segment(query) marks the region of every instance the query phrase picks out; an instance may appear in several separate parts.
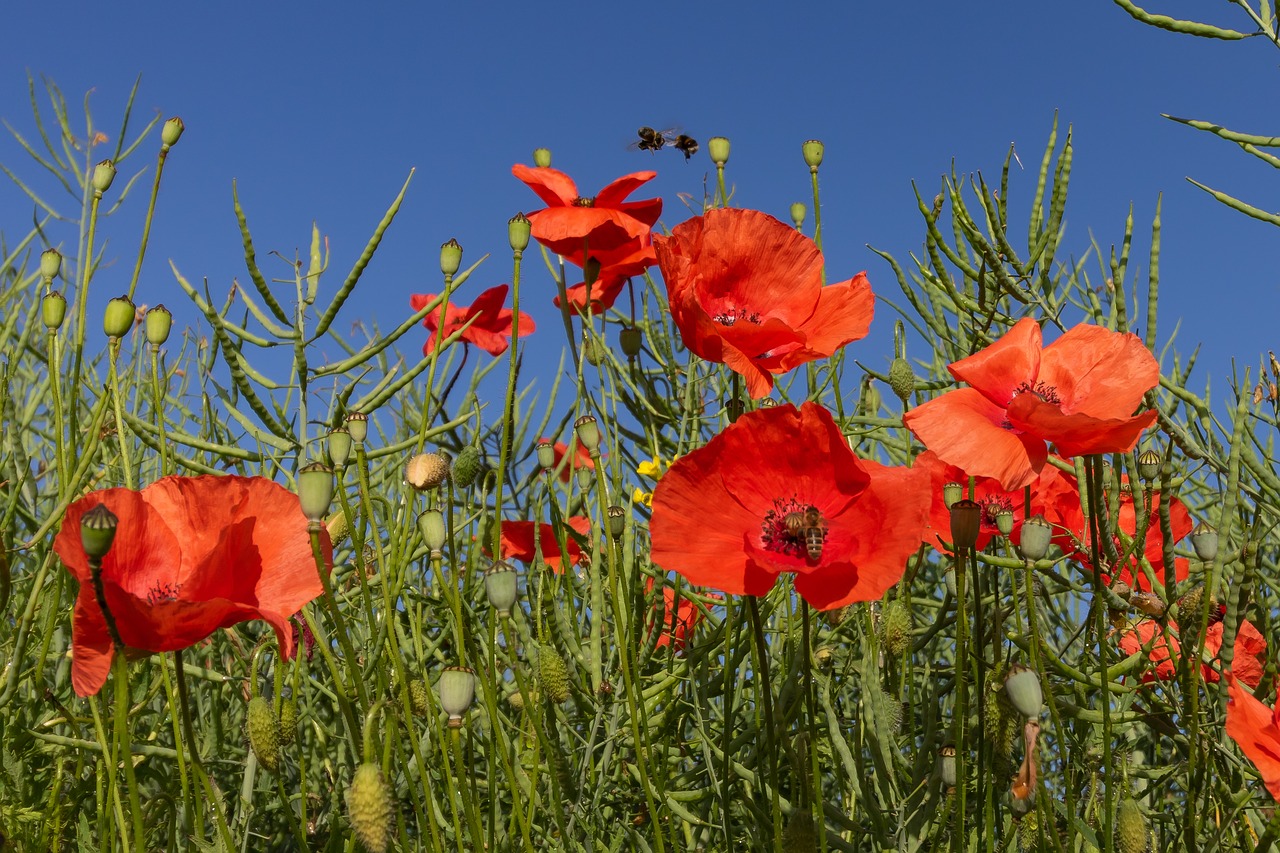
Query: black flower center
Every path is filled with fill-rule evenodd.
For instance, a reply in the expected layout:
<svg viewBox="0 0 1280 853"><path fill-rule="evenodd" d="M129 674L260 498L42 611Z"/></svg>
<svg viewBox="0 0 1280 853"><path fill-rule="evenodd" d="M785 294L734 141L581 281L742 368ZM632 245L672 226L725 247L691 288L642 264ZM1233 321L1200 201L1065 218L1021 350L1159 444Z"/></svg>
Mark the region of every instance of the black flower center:
<svg viewBox="0 0 1280 853"><path fill-rule="evenodd" d="M579 207L588 207L586 208L594 207L595 201L595 197L578 197L573 200L572 205Z"/></svg>
<svg viewBox="0 0 1280 853"><path fill-rule="evenodd" d="M715 322L727 327L732 326L741 319L759 326L761 321L760 314L753 312L748 312L738 308L734 307L725 310L713 316Z"/></svg>
<svg viewBox="0 0 1280 853"><path fill-rule="evenodd" d="M1061 400L1057 393L1056 386L1049 385L1041 381L1037 381L1034 385L1030 382L1024 382L1015 388L1013 392L1013 399L1024 393L1031 393L1043 401L1053 404L1061 404Z"/></svg>

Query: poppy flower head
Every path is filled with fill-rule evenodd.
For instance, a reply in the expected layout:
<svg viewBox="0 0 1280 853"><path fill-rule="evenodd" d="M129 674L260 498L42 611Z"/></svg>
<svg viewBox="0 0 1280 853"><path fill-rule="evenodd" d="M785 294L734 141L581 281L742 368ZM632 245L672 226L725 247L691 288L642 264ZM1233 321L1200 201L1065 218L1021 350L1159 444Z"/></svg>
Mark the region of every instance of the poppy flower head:
<svg viewBox="0 0 1280 853"><path fill-rule="evenodd" d="M433 310L424 317L423 324L429 331L423 350L424 357L430 355L434 348L438 337L444 339L461 329L461 340L475 345L496 356L506 351L513 332L513 311L503 307L508 288L506 283L481 292L470 306L459 307L447 302ZM436 294L412 294L411 307L415 314L436 299ZM533 333L535 326L531 315L520 312L518 336L523 337ZM441 320L442 308L445 319ZM439 331L443 324L443 334Z"/></svg>
<svg viewBox="0 0 1280 853"><path fill-rule="evenodd" d="M555 527L551 524L528 521L501 521L500 551L503 558L514 558L529 564L534 563L539 548L543 560L556 574L562 573L567 565L576 565L584 554L576 537L588 537L591 525L589 518L578 516L572 516L565 520L570 530L565 531L565 550L561 551ZM535 545L535 532L538 540Z"/></svg>
<svg viewBox="0 0 1280 853"><path fill-rule="evenodd" d="M1043 346L1041 329L1034 319L1023 318L990 347L948 366L953 376L970 387L953 390L907 412L903 420L922 442L944 460L974 475L997 478L1006 489L1015 490L1032 482L1047 460L1046 442L1052 442L1063 456L1130 451L1144 430L1156 420L1155 411L1133 414L1147 392L1159 381L1159 364L1138 337L1087 324L1078 325L1047 346Z"/></svg>
<svg viewBox="0 0 1280 853"><path fill-rule="evenodd" d="M1226 732L1239 746L1241 750L1257 767L1268 790L1275 799L1280 801L1280 695L1275 708L1269 708L1240 685L1240 681L1232 671L1225 674L1228 684L1228 698L1226 714Z"/></svg>
<svg viewBox="0 0 1280 853"><path fill-rule="evenodd" d="M702 612L694 601L685 595L678 595L675 588L665 584L662 589L662 616L660 632L655 641L655 648L670 646L677 652L682 651L702 617ZM654 630L659 608L656 599L648 621L648 631ZM655 579L649 578L646 585L646 592L652 593ZM719 599L719 596L712 594L708 597Z"/></svg>
<svg viewBox="0 0 1280 853"><path fill-rule="evenodd" d="M111 551L103 558L101 572L106 600L125 646L144 652L166 652L190 647L218 629L260 618L275 628L283 657L291 657L296 642L288 620L322 591L305 518L296 495L264 477L210 476L166 477L140 491L118 488L95 492L70 505L53 545L56 552L81 585L73 617L72 682L78 696L94 695L106 680L115 651L93 588L92 574L80 540L80 523L85 513L99 505L106 505L119 519ZM327 568L332 566L332 549L326 529L320 531Z"/></svg>
<svg viewBox="0 0 1280 853"><path fill-rule="evenodd" d="M1143 674L1143 682L1175 679L1181 649L1178 624L1170 621L1167 628L1155 620L1145 619L1119 633L1118 646L1128 656L1144 651L1152 665ZM1233 671L1238 678L1251 687L1256 687L1262 679L1265 653L1267 645L1264 636L1247 620L1241 620L1234 648ZM1220 620L1209 625L1203 643L1203 650L1206 661L1201 664L1202 679L1208 683L1217 683L1220 679L1218 657L1223 643L1224 623Z"/></svg>
<svg viewBox="0 0 1280 853"><path fill-rule="evenodd" d="M600 258L602 253L615 252L646 237L662 212L662 199L626 202L627 196L656 176L656 171L636 172L616 179L593 197L581 196L575 183L568 175L550 167L530 167L518 164L512 167L513 175L532 189L548 206L529 215L532 236L553 253L572 259L582 267L589 256Z"/></svg>
<svg viewBox="0 0 1280 853"><path fill-rule="evenodd" d="M928 478L923 472L883 466L856 458L829 412L814 403L780 406L747 413L704 446L676 460L655 488L650 526L653 562L695 583L734 594L765 595L781 574L794 575L796 591L815 608L832 609L855 601L876 599L901 577L906 558L918 547L928 512Z"/></svg>
<svg viewBox="0 0 1280 853"><path fill-rule="evenodd" d="M823 358L867 334L874 311L874 296L864 273L841 283L823 286L823 257L813 240L761 211L717 208L677 226L668 237L653 238L658 260L668 290L671 313L688 349L706 360L722 363L743 376L753 399L764 396L772 389L773 377L804 363Z"/></svg>

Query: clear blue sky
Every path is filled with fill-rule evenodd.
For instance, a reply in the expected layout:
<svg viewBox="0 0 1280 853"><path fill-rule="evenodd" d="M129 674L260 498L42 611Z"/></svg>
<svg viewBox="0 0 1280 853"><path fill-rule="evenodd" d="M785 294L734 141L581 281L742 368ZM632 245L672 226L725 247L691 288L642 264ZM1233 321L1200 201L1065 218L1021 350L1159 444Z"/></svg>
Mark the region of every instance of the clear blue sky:
<svg viewBox="0 0 1280 853"><path fill-rule="evenodd" d="M1158 192L1164 192L1162 342L1181 317L1180 350L1204 340L1202 360L1222 390L1232 356L1255 365L1259 353L1278 346L1275 229L1232 213L1183 180L1188 174L1268 209L1275 184L1270 169L1228 144L1160 118L1162 112L1214 120L1245 132L1280 133L1273 109L1280 53L1263 42L1212 43L1148 29L1105 0L1063 3L742 2L340 3L76 4L49 1L8 5L6 49L0 57L0 116L30 133L25 71L53 78L74 105L91 87L100 125L114 133L122 100L141 72L138 115L182 115L188 131L171 156L138 302L166 302L183 325L199 319L167 272L170 257L192 281L207 276L217 293L245 274L231 202L231 180L236 179L267 275L284 273L265 254L305 252L313 218L330 238L334 259L327 286L336 287L412 166L419 169L405 204L340 324L373 320L390 327L407 312L410 293L438 290L437 246L452 236L465 246L464 264L494 253L460 300L509 277L506 219L541 204L509 171L543 145L588 194L625 172L656 167L668 227L688 216L675 193L699 193L710 160L626 150L638 125L679 125L699 139L731 137L735 203L786 217L790 202L810 198L800 142L819 137L828 146L822 177L829 276L840 279L866 268L876 289L897 298L892 272L865 244L905 257L922 244L923 230L909 184L914 178L931 197L950 163L994 176L1011 141L1030 170L1038 163L1055 110L1075 129L1076 152L1065 247L1079 256L1093 233L1104 247L1118 241L1130 201L1144 242ZM109 253L121 258L94 296L102 300L126 289L137 230L116 225ZM0 178L0 229L11 238L26 232L32 210L16 187ZM557 350L562 334L536 268L524 302ZM1149 9L1176 14L1214 13L1223 24L1246 26L1228 5L1144 0ZM887 363L891 313L884 309L856 357L878 366ZM35 174L11 139L0 137L0 161ZM1014 177L1029 191L1034 172Z"/></svg>

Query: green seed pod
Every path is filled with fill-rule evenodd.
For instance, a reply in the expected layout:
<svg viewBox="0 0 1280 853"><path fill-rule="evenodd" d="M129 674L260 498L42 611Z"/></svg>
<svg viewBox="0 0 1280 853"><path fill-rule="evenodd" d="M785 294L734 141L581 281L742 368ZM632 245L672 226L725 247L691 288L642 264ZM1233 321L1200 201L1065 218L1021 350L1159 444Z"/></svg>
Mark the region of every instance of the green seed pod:
<svg viewBox="0 0 1280 853"><path fill-rule="evenodd" d="M364 763L356 771L346 796L349 821L356 837L370 853L385 853L390 842L393 812L392 793L384 778L379 766L373 763Z"/></svg>
<svg viewBox="0 0 1280 853"><path fill-rule="evenodd" d="M1034 670L1019 664L1014 664L1010 668L1005 680L1005 691L1014 708L1026 718L1038 718L1043 709L1043 693L1039 675Z"/></svg>
<svg viewBox="0 0 1280 853"><path fill-rule="evenodd" d="M430 509L421 513L418 517L418 526L424 542L431 551L433 557L438 555L447 539L447 531L444 517L440 510Z"/></svg>
<svg viewBox="0 0 1280 853"><path fill-rule="evenodd" d="M1053 528L1042 515L1037 515L1024 522L1021 528L1021 535L1019 549L1024 559L1034 561L1044 558L1048 551L1052 538Z"/></svg>
<svg viewBox="0 0 1280 853"><path fill-rule="evenodd" d="M118 517L103 504L99 504L82 515L81 520L81 537L82 545L87 557L99 559L106 556L112 545L118 524Z"/></svg>
<svg viewBox="0 0 1280 853"><path fill-rule="evenodd" d="M460 267L463 251L461 246L456 239L452 238L441 246L440 255L440 267L443 274L447 276L451 276L457 273Z"/></svg>
<svg viewBox="0 0 1280 853"><path fill-rule="evenodd" d="M824 144L818 140L809 140L804 143L802 147L802 153L806 164L810 167L811 171L815 170L821 165L824 155Z"/></svg>
<svg viewBox="0 0 1280 853"><path fill-rule="evenodd" d="M792 812L783 835L783 843L782 850L786 853L815 853L819 850L817 828L811 815L807 810L797 809Z"/></svg>
<svg viewBox="0 0 1280 853"><path fill-rule="evenodd" d="M591 415L583 415L575 421L575 430L578 440L592 455L599 449L601 438L600 431L595 417Z"/></svg>
<svg viewBox="0 0 1280 853"><path fill-rule="evenodd" d="M995 518L996 526L1001 535L1007 537L1011 535L1013 530L1015 518L1014 513L1010 510L1006 508L998 511Z"/></svg>
<svg viewBox="0 0 1280 853"><path fill-rule="evenodd" d="M974 548L981 530L982 512L982 506L973 500L962 499L953 503L950 507L951 534L954 546L958 549L970 549Z"/></svg>
<svg viewBox="0 0 1280 853"><path fill-rule="evenodd" d="M912 616L909 606L899 599L894 599L885 606L882 613L882 632L885 651L892 657L900 657L910 649L912 628Z"/></svg>
<svg viewBox="0 0 1280 853"><path fill-rule="evenodd" d="M250 746L260 765L274 774L278 769L280 760L281 724L275 715L269 702L261 696L254 696L248 706L246 728Z"/></svg>
<svg viewBox="0 0 1280 853"><path fill-rule="evenodd" d="M1139 454L1137 461L1138 474L1145 481L1149 482L1153 480L1158 476L1161 460L1160 454L1151 449L1149 449Z"/></svg>
<svg viewBox="0 0 1280 853"><path fill-rule="evenodd" d="M412 679L409 684L410 705L414 714L418 716L427 716L430 711L430 703L428 693L428 687L425 682L419 679Z"/></svg>
<svg viewBox="0 0 1280 853"><path fill-rule="evenodd" d="M459 728L462 723L462 716L469 708L474 698L475 680L474 672L466 667L452 666L446 668L442 673L438 684L441 706L449 717L448 723L451 728Z"/></svg>
<svg viewBox="0 0 1280 853"><path fill-rule="evenodd" d="M62 255L55 249L51 248L42 252L40 263L40 275L45 282L50 282L59 275L62 261Z"/></svg>
<svg viewBox="0 0 1280 853"><path fill-rule="evenodd" d="M452 478L455 485L460 488L468 488L476 479L482 467L482 458L480 450L473 445L464 446L453 463L452 470Z"/></svg>
<svg viewBox="0 0 1280 853"><path fill-rule="evenodd" d="M905 405L915 389L915 376L909 363L905 358L897 357L891 363L888 375L889 384L894 393Z"/></svg>
<svg viewBox="0 0 1280 853"><path fill-rule="evenodd" d="M549 471L555 468L556 464L555 459L555 450L554 445L549 439L541 439L537 442L536 451L539 466L544 469Z"/></svg>
<svg viewBox="0 0 1280 853"><path fill-rule="evenodd" d="M1219 536L1215 528L1202 520L1193 529L1190 536L1193 547L1199 559L1204 562L1209 562L1215 559L1218 550Z"/></svg>
<svg viewBox="0 0 1280 853"><path fill-rule="evenodd" d="M350 433L346 428L338 427L329 432L326 439L326 446L330 461L335 469L341 469L346 465L349 459L353 441Z"/></svg>
<svg viewBox="0 0 1280 853"><path fill-rule="evenodd" d="M296 704L292 701L285 701L281 708L279 728L280 728L280 744L285 745L291 745L297 740L298 713Z"/></svg>
<svg viewBox="0 0 1280 853"><path fill-rule="evenodd" d="M1115 827L1117 853L1144 853L1148 848L1148 831L1146 819L1141 808L1132 796L1123 797L1117 807Z"/></svg>
<svg viewBox="0 0 1280 853"><path fill-rule="evenodd" d="M161 135L162 145L166 150L178 142L182 135L185 129L185 125L180 117L175 116L167 120L162 127Z"/></svg>
<svg viewBox="0 0 1280 853"><path fill-rule="evenodd" d="M297 489L300 501L301 509L310 522L317 524L324 522L329 511L335 487L332 469L316 461L304 467L297 474Z"/></svg>
<svg viewBox="0 0 1280 853"><path fill-rule="evenodd" d="M623 352L629 359L633 359L638 356L641 350L643 340L641 331L634 327L624 327L619 334L619 343Z"/></svg>
<svg viewBox="0 0 1280 853"><path fill-rule="evenodd" d="M539 646L539 667L541 687L543 691L554 703L559 704L567 700L570 695L570 679L567 667L563 659L555 648L549 645L544 644Z"/></svg>
<svg viewBox="0 0 1280 853"><path fill-rule="evenodd" d="M533 160L535 167L542 168L547 168L551 166L552 153L549 148L541 147L534 150L533 155Z"/></svg>
<svg viewBox="0 0 1280 853"><path fill-rule="evenodd" d="M157 347L162 345L166 342L172 328L172 314L161 303L148 310L145 316L145 325L146 335L150 344Z"/></svg>
<svg viewBox="0 0 1280 853"><path fill-rule="evenodd" d="M116 173L116 169L111 159L105 159L95 166L92 177L92 186L98 195L107 191L113 183Z"/></svg>
<svg viewBox="0 0 1280 853"><path fill-rule="evenodd" d="M807 215L807 208L805 204L801 202L791 203L789 212L794 225L798 229L802 227Z"/></svg>
<svg viewBox="0 0 1280 853"><path fill-rule="evenodd" d="M707 151L710 157L718 167L723 167L729 159L731 146L728 138L720 136L716 136L709 139L707 143Z"/></svg>
<svg viewBox="0 0 1280 853"><path fill-rule="evenodd" d="M47 329L53 331L59 329L64 322L67 310L67 301L61 292L53 291L43 297L42 304L42 319Z"/></svg>
<svg viewBox="0 0 1280 853"><path fill-rule="evenodd" d="M949 509L958 501L963 498L965 488L963 484L956 482L950 482L943 485L943 489L944 505Z"/></svg>
<svg viewBox="0 0 1280 853"><path fill-rule="evenodd" d="M513 566L508 562L500 560L494 562L485 573L484 579L487 597L490 604L498 612L499 616L504 618L510 615L510 611L516 600L518 592L518 576Z"/></svg>
<svg viewBox="0 0 1280 853"><path fill-rule="evenodd" d="M368 418L367 414L358 411L354 411L347 414L344 420L345 426L353 441L358 444L362 444L367 437L368 429Z"/></svg>
<svg viewBox="0 0 1280 853"><path fill-rule="evenodd" d="M586 362L593 366L599 366L605 358L605 347L602 341L596 336L588 332L584 332L583 341L583 357Z"/></svg>
<svg viewBox="0 0 1280 853"><path fill-rule="evenodd" d="M519 213L508 221L509 242L513 251L521 252L529 246L531 232L531 222L524 214Z"/></svg>
<svg viewBox="0 0 1280 853"><path fill-rule="evenodd" d="M110 300L104 312L104 332L110 338L118 339L127 334L132 328L136 318L136 307L128 296L120 296Z"/></svg>

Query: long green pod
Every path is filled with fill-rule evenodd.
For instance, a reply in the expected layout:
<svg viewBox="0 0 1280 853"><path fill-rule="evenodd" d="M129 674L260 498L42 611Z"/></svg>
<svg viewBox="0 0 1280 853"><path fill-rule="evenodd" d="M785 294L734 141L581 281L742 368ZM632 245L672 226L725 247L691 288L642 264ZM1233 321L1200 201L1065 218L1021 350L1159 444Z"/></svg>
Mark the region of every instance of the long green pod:
<svg viewBox="0 0 1280 853"><path fill-rule="evenodd" d="M1154 352L1156 343L1159 274L1159 260L1161 244L1161 227L1162 193L1157 196L1155 211L1152 223L1151 247L1149 257L1149 264L1147 298L1147 312L1144 341L1147 347Z"/></svg>
<svg viewBox="0 0 1280 853"><path fill-rule="evenodd" d="M1182 118L1168 114L1162 114L1163 117L1172 121L1186 125L1199 130L1208 132L1226 140L1243 145L1248 145L1280 148L1280 136L1268 136L1244 133L1229 130L1211 122L1200 120Z"/></svg>
<svg viewBox="0 0 1280 853"><path fill-rule="evenodd" d="M237 221L241 234L246 266L252 280L260 295L271 311L281 323L290 324L292 319L275 298L271 291L256 262L256 252L245 214L238 197L237 183L233 179L233 205Z"/></svg>
<svg viewBox="0 0 1280 853"><path fill-rule="evenodd" d="M1135 19L1151 26L1173 32L1201 37L1228 40L1237 40L1247 38L1249 34L1200 22L1178 19L1163 15L1151 13L1138 6L1130 0L1114 0L1115 4L1121 7Z"/></svg>
<svg viewBox="0 0 1280 853"><path fill-rule="evenodd" d="M312 340L322 336L328 329L359 280L363 272L379 245L386 230L394 219L404 198L415 171L412 168L400 191L382 218L362 253L317 324Z"/></svg>
<svg viewBox="0 0 1280 853"><path fill-rule="evenodd" d="M1253 218L1274 225L1280 226L1280 215L1265 211L1220 191L1214 189L1191 178L1187 178L1188 182L1209 194L1218 201L1235 210Z"/></svg>

